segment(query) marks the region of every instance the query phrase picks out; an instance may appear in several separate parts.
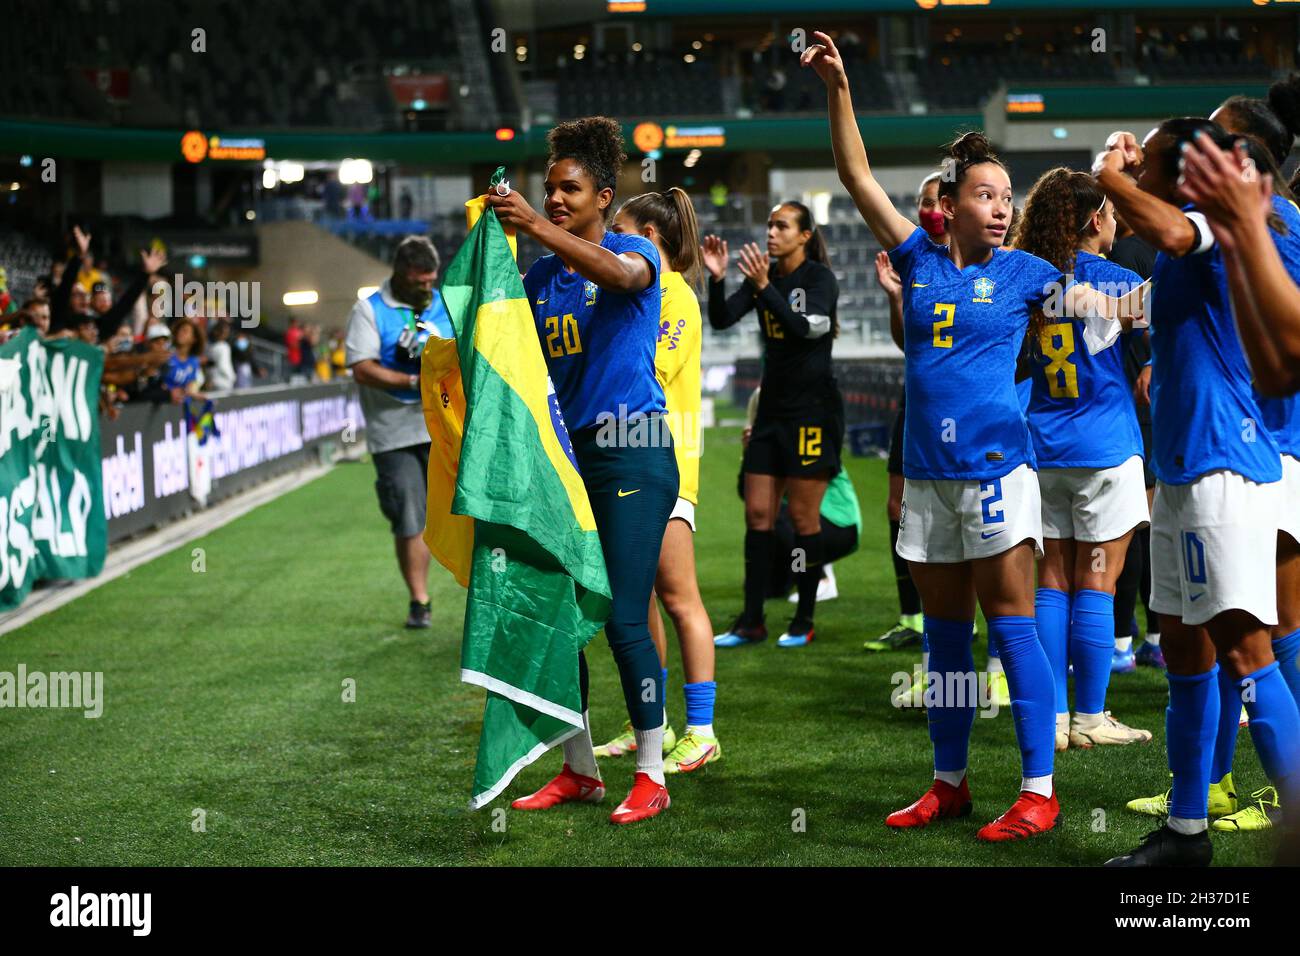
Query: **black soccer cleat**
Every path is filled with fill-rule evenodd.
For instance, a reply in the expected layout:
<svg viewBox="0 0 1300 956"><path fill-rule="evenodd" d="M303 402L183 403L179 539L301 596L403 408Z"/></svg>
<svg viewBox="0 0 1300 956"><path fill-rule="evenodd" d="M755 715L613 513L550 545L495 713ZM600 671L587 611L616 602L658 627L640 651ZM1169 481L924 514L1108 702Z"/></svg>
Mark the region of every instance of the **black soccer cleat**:
<svg viewBox="0 0 1300 956"><path fill-rule="evenodd" d="M1165 826L1144 835L1141 845L1127 854L1112 858L1104 863L1105 867L1209 867L1212 857L1212 846L1208 831L1190 835L1179 834Z"/></svg>
<svg viewBox="0 0 1300 956"><path fill-rule="evenodd" d="M420 603L415 601L410 601L408 617L404 626L409 629L427 629L431 627L431 602Z"/></svg>

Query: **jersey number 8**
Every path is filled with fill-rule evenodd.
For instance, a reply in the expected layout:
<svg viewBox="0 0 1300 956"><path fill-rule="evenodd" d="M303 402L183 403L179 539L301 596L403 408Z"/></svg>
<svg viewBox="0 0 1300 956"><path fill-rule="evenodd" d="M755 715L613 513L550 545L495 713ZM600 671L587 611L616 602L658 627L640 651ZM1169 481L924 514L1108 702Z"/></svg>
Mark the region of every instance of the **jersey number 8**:
<svg viewBox="0 0 1300 956"><path fill-rule="evenodd" d="M564 314L562 328L560 317L556 316L547 317L544 321L548 333L546 339L547 349L550 356L556 358L580 353L582 349L576 320L573 314Z"/></svg>
<svg viewBox="0 0 1300 956"><path fill-rule="evenodd" d="M1047 325L1040 334L1040 341L1043 353L1051 361L1044 370L1050 394L1052 398L1079 398L1077 367L1069 361L1075 350L1075 343L1073 327L1069 322Z"/></svg>

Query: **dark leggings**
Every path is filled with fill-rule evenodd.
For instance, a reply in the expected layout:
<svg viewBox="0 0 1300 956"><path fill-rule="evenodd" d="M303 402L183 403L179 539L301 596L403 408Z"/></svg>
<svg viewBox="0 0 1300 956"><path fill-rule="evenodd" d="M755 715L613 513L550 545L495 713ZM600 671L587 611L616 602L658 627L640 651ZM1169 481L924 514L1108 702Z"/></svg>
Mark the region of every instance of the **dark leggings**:
<svg viewBox="0 0 1300 956"><path fill-rule="evenodd" d="M1149 622L1155 622L1149 607L1151 586L1149 560L1150 532L1148 527L1138 531L1133 535L1126 553L1124 567L1117 581L1114 609L1115 637L1129 637L1139 595L1147 610ZM1148 625L1148 631L1159 630Z"/></svg>
<svg viewBox="0 0 1300 956"><path fill-rule="evenodd" d="M605 632L619 671L628 714L635 730L648 730L660 727L663 721L663 689L659 658L648 629L648 608L667 522L678 497L679 475L667 428L648 428L660 443L657 447L603 447L597 439L600 430L592 428L572 433L572 445L592 508L603 552L613 600ZM587 709L587 670L585 659L579 661L583 710Z"/></svg>

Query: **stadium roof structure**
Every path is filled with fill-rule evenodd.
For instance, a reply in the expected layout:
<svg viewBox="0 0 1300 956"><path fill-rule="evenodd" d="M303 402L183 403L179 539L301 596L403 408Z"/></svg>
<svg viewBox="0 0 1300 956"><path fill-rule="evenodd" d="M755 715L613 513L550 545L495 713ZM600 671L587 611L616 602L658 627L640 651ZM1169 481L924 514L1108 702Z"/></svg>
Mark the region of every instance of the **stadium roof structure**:
<svg viewBox="0 0 1300 956"><path fill-rule="evenodd" d="M1009 86L1003 99L991 99L984 111L918 114L859 114L858 122L873 150L928 150L960 130L985 127L987 116L1004 111L1009 122L1205 115L1231 94L1265 96L1266 85L1193 84L1108 87L1019 83ZM263 158L333 161L356 157L415 165L460 165L476 163L511 163L545 157L547 126L534 125L507 139L494 132L388 132L204 130L200 140L259 144L262 152L238 150L201 157L198 161ZM700 149L778 153L823 152L831 149L826 116L773 114L750 118L656 117L624 122L624 134L631 154L645 154L657 149L672 152ZM199 132L174 129L140 129L0 119L0 154L143 162L183 162L182 142L191 144Z"/></svg>
<svg viewBox="0 0 1300 956"><path fill-rule="evenodd" d="M1106 10L1127 12L1169 10L1212 9L1222 13L1285 4L1295 0L1089 0L1083 3L1072 0L811 0L799 6L788 0L644 0L638 3L627 0L608 0L607 9L610 14L649 17L729 16L767 13L777 15L850 12L856 14L924 12L934 11L967 15L1038 10L1054 13Z"/></svg>

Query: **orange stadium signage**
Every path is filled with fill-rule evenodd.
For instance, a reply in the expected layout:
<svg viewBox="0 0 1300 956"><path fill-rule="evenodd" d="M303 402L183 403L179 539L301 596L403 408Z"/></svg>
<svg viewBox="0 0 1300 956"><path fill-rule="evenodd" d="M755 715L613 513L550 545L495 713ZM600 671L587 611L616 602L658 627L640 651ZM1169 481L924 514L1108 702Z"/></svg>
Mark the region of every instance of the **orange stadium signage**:
<svg viewBox="0 0 1300 956"><path fill-rule="evenodd" d="M644 122L637 125L633 131L633 141L635 146L643 152L649 152L660 148L664 141L664 131L658 124L651 122Z"/></svg>
<svg viewBox="0 0 1300 956"><path fill-rule="evenodd" d="M186 161L193 163L199 163L207 159L215 160L260 161L266 158L266 149L265 140L258 138L231 138L223 139L216 135L209 137L195 129L184 134L181 140L181 152Z"/></svg>

